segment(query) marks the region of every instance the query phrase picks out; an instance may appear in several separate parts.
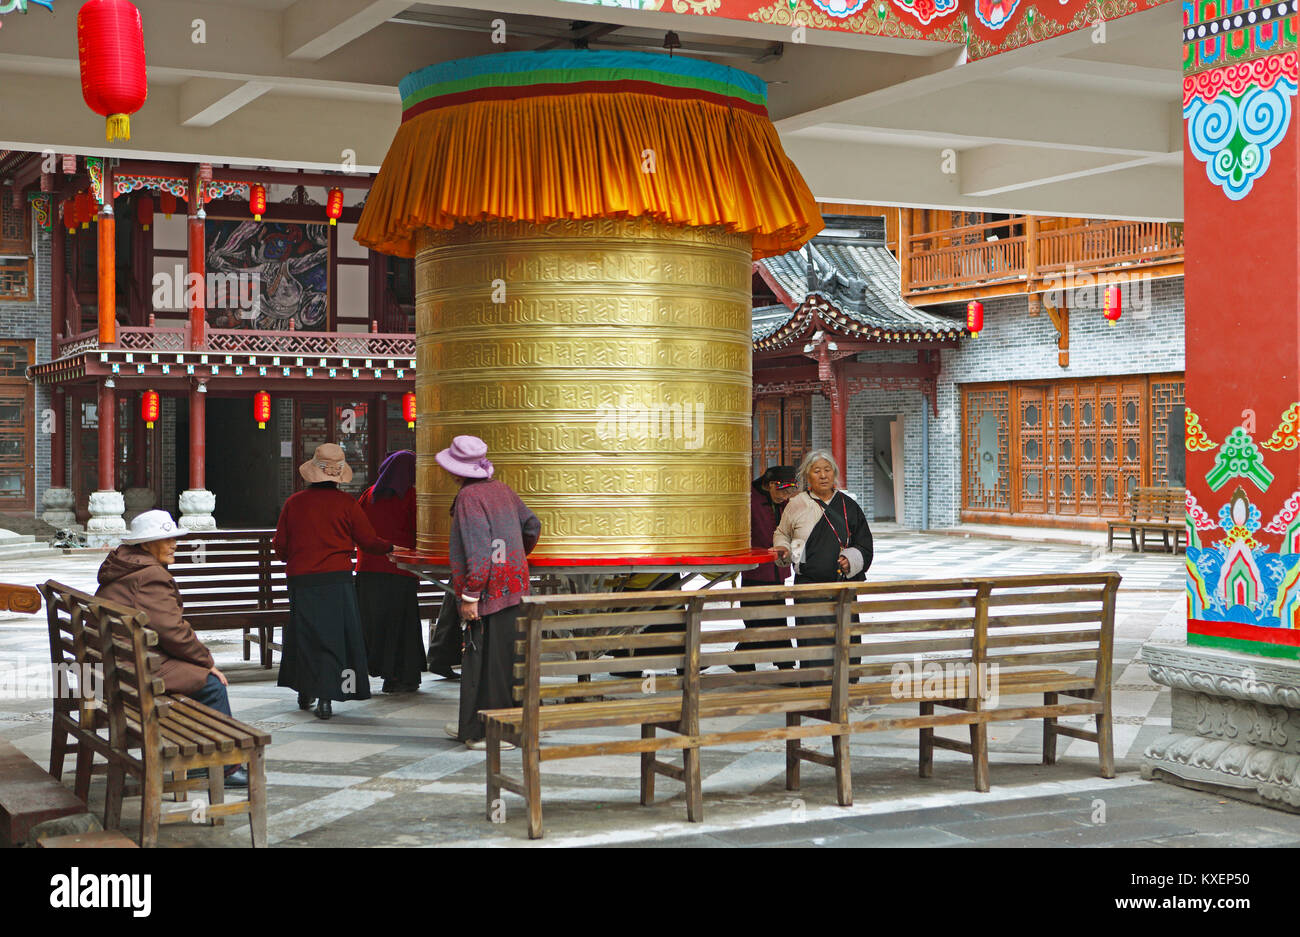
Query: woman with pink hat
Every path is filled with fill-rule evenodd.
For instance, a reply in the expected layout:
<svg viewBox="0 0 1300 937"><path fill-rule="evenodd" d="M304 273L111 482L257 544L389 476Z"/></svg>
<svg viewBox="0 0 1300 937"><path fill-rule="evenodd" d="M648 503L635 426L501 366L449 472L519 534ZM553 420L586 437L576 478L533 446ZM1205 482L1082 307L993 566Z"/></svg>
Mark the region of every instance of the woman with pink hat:
<svg viewBox="0 0 1300 937"><path fill-rule="evenodd" d="M308 487L289 497L282 508L273 542L276 555L285 561L291 618L284 630L283 651L277 685L297 689L299 708L306 710L316 703L315 715L324 720L332 717L332 701L370 698L368 665L352 571L355 548L374 554L388 554L394 545L380 538L356 501L337 486L348 483L354 475L340 446L330 443L317 447L312 458L298 468Z"/></svg>
<svg viewBox="0 0 1300 937"><path fill-rule="evenodd" d="M475 436L456 436L449 447L435 454L436 463L456 477L461 487L451 507L450 563L453 589L457 597L460 617L465 626L465 649L460 686L459 723L446 725L448 734L478 751L485 747L479 711L512 706L514 647L520 599L529 593L529 569L526 557L538 542L541 522L509 486L492 478L494 471L485 443Z"/></svg>

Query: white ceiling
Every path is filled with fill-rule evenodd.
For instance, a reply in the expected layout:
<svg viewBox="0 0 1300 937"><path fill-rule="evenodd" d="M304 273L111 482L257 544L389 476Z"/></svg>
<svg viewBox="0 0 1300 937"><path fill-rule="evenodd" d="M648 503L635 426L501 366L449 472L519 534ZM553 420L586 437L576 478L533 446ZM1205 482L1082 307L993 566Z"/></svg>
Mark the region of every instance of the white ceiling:
<svg viewBox="0 0 1300 937"><path fill-rule="evenodd" d="M0 74L6 97L0 116L0 148L334 169L352 149L361 170L377 169L401 116L396 84L407 72L434 62L503 50L489 41L492 20L505 19L509 41L504 50L567 46L575 20L619 27L592 37L591 48L658 48L667 29L675 29L687 53L750 71L769 81L769 110L786 146L818 198L835 201L1169 220L1182 217L1181 17L1174 3L1106 23L1106 42L1098 45L1092 28L969 64L957 45L809 31L803 44L794 43L787 27L552 0L457 0L454 7L393 0L136 0L143 16L150 73L150 97L133 122L130 144L105 145L102 122L81 101L76 54L74 3L4 17L0 37ZM191 42L195 19L205 20L206 44ZM781 55L757 61L777 43L784 43Z"/></svg>

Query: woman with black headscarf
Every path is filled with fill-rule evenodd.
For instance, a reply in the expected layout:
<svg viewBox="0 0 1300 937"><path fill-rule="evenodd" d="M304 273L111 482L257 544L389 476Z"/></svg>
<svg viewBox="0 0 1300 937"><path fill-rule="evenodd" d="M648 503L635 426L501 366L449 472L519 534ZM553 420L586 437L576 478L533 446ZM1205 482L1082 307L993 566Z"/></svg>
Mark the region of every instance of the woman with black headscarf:
<svg viewBox="0 0 1300 937"><path fill-rule="evenodd" d="M423 641L421 636L417 578L393 564L390 558L358 551L356 585L370 675L383 678L382 691L386 693L414 692L419 688L425 657ZM414 547L416 525L415 454L407 449L391 453L381 466L375 483L360 496L359 503L378 536L400 547Z"/></svg>

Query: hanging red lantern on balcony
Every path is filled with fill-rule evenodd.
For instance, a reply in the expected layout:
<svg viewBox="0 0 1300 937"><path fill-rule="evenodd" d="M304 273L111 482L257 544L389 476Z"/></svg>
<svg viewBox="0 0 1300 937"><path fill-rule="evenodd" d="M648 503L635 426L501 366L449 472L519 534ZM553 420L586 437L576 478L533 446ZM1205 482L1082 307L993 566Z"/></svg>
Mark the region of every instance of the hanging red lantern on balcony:
<svg viewBox="0 0 1300 937"><path fill-rule="evenodd" d="M170 219L177 209L177 196L171 192L162 191L159 198L160 207L166 218Z"/></svg>
<svg viewBox="0 0 1300 937"><path fill-rule="evenodd" d="M264 391L260 391L255 394L254 401L254 418L258 423L258 429L266 429L266 424L271 418L271 398L270 394Z"/></svg>
<svg viewBox="0 0 1300 937"><path fill-rule="evenodd" d="M69 198L63 202L62 211L62 221L69 235L75 235L78 220L77 213L77 207L75 198Z"/></svg>
<svg viewBox="0 0 1300 937"><path fill-rule="evenodd" d="M154 202L152 196L145 194L138 199L136 206L137 210L137 220L143 230L148 231L153 223L155 208Z"/></svg>
<svg viewBox="0 0 1300 937"><path fill-rule="evenodd" d="M77 18L77 34L83 97L90 109L107 118L106 137L108 141L131 139L129 115L138 111L147 98L147 80L143 32L139 11L128 0L88 0L80 9Z"/></svg>
<svg viewBox="0 0 1300 937"><path fill-rule="evenodd" d="M1120 286L1114 285L1106 287L1104 297L1104 316L1112 327L1122 315L1122 294Z"/></svg>
<svg viewBox="0 0 1300 937"><path fill-rule="evenodd" d="M76 210L76 216L81 228L84 229L88 228L91 221L95 219L94 200L89 191L84 191L75 196Z"/></svg>
<svg viewBox="0 0 1300 937"><path fill-rule="evenodd" d="M249 200L250 212L253 214L256 221L261 221L262 217L266 210L266 191L264 186L260 184L254 184L250 186L250 202Z"/></svg>
<svg viewBox="0 0 1300 937"><path fill-rule="evenodd" d="M159 418L160 410L160 397L158 393L152 390L146 390L141 396L140 418L150 430L154 427L154 422Z"/></svg>
<svg viewBox="0 0 1300 937"><path fill-rule="evenodd" d="M975 300L968 302L966 326L972 338L978 337L979 332L982 331L984 324L984 312L982 302Z"/></svg>
<svg viewBox="0 0 1300 937"><path fill-rule="evenodd" d="M341 189L337 188L333 188L329 190L326 208L326 212L330 220L330 225L336 225L339 218L341 217L343 209L343 193Z"/></svg>
<svg viewBox="0 0 1300 937"><path fill-rule="evenodd" d="M414 429L417 415L417 401L415 393L411 392L406 392L403 396L403 417L407 421L409 429Z"/></svg>

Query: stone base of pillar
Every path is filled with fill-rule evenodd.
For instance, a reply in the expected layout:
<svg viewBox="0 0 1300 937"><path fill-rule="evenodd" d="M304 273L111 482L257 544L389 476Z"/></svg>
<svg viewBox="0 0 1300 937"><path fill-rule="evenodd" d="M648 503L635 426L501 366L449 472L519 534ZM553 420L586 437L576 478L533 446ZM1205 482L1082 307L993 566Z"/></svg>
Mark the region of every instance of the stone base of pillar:
<svg viewBox="0 0 1300 937"><path fill-rule="evenodd" d="M41 520L56 530L82 530L81 526L77 521L74 511L75 497L72 491L67 488L47 488L43 494L42 499L42 504L45 509L41 515Z"/></svg>
<svg viewBox="0 0 1300 937"><path fill-rule="evenodd" d="M178 522L181 527L193 531L216 530L216 523L212 513L215 508L215 495L211 491L190 489L182 492L179 498L179 506L182 514Z"/></svg>
<svg viewBox="0 0 1300 937"><path fill-rule="evenodd" d="M1144 778L1158 779L1293 812L1300 812L1300 661L1266 658L1223 649L1192 647L1185 644L1148 644L1142 648L1141 659L1147 664L1152 680L1172 688L1171 732L1153 742L1144 753L1141 771Z"/></svg>
<svg viewBox="0 0 1300 937"><path fill-rule="evenodd" d="M138 515L154 508L156 501L156 496L151 489L139 487L130 487L124 493L125 514L124 519L128 525Z"/></svg>
<svg viewBox="0 0 1300 937"><path fill-rule="evenodd" d="M91 516L87 524L87 545L93 547L114 547L120 544L122 538L126 531L126 524L122 516L125 509L122 493L115 491L96 491L91 494L89 500L89 511Z"/></svg>

